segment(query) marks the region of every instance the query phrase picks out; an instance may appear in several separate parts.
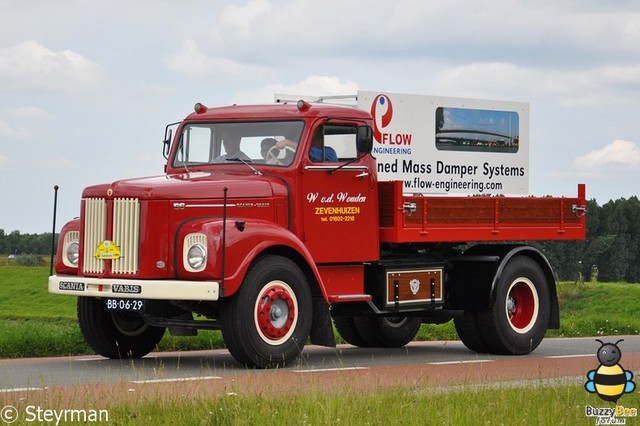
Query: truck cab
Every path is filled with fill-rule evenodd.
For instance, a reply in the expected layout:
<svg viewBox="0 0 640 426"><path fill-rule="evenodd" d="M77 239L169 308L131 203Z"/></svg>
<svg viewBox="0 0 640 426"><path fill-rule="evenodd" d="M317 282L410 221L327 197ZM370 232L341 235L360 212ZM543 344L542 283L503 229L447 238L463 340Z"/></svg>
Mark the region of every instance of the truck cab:
<svg viewBox="0 0 640 426"><path fill-rule="evenodd" d="M291 324L274 328L275 320L266 320L269 330L261 337L271 346L283 329L301 330L293 345L301 345L312 327L311 303L325 313L315 315L327 323L329 299L363 297L363 263L379 260L376 165L368 153L371 148L371 116L354 108L308 104L303 101L295 104L209 108L201 104L178 125L172 140L167 140L165 175L119 181L88 187L83 191L80 216L62 229L55 276L50 279L51 292L79 296L79 322L86 339L97 352L109 357L142 356L154 347L165 328L177 334L191 334L199 328L220 328L223 302L234 298L256 264L293 274L303 290L280 280L258 290L272 295L268 307L261 308L264 314L303 323L297 327ZM294 294L304 290L304 301ZM195 320L193 314L209 319Z"/></svg>

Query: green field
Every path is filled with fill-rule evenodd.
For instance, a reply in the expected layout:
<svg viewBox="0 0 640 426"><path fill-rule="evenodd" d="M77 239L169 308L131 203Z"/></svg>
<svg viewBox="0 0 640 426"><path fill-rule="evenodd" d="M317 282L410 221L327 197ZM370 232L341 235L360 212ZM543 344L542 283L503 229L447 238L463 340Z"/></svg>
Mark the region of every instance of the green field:
<svg viewBox="0 0 640 426"><path fill-rule="evenodd" d="M0 266L0 358L91 354L91 350L84 342L76 322L75 298L51 295L47 292L48 267L37 267ZM616 283L587 283L580 285L572 283L560 283L559 290L561 309L561 329L549 331L546 335L568 337L631 334L640 334L640 285ZM197 337L173 337L167 333L159 345L159 350L189 350L219 348L224 347L219 331L201 331ZM451 322L443 325L423 325L417 337L418 340L456 340L457 336Z"/></svg>

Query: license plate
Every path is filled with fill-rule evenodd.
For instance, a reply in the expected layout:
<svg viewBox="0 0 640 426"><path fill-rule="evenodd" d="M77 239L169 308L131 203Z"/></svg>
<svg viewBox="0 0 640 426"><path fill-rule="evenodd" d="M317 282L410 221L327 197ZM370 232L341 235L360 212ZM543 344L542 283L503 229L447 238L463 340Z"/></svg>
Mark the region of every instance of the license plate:
<svg viewBox="0 0 640 426"><path fill-rule="evenodd" d="M106 299L105 306L107 310L116 311L141 312L144 311L144 300L132 299L127 299L116 298L112 299Z"/></svg>

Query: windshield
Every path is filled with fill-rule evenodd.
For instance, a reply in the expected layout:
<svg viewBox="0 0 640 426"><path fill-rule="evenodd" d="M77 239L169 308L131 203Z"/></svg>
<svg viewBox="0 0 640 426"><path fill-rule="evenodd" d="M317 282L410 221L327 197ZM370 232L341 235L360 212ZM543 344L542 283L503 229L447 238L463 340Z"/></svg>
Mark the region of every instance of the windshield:
<svg viewBox="0 0 640 426"><path fill-rule="evenodd" d="M183 127L173 159L173 167L184 167L215 164L228 164L236 162L246 162L256 164L267 164L279 166L287 166L291 164L294 158L304 125L303 121L270 121L272 122L190 123Z"/></svg>

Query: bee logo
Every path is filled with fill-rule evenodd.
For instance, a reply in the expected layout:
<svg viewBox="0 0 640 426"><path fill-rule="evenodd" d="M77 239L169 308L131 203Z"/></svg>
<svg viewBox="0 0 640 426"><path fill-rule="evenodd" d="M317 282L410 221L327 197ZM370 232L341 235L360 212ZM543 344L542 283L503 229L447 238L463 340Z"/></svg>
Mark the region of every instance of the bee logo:
<svg viewBox="0 0 640 426"><path fill-rule="evenodd" d="M619 363L622 355L618 343L622 342L624 339L619 340L615 343L605 343L598 339L594 339L602 345L598 350L597 357L600 364L598 368L587 373L588 380L585 384L585 389L590 393L595 393L603 400L617 404L617 400L625 393L629 393L633 392L635 388L635 384L632 380L633 376L633 372L624 369Z"/></svg>

